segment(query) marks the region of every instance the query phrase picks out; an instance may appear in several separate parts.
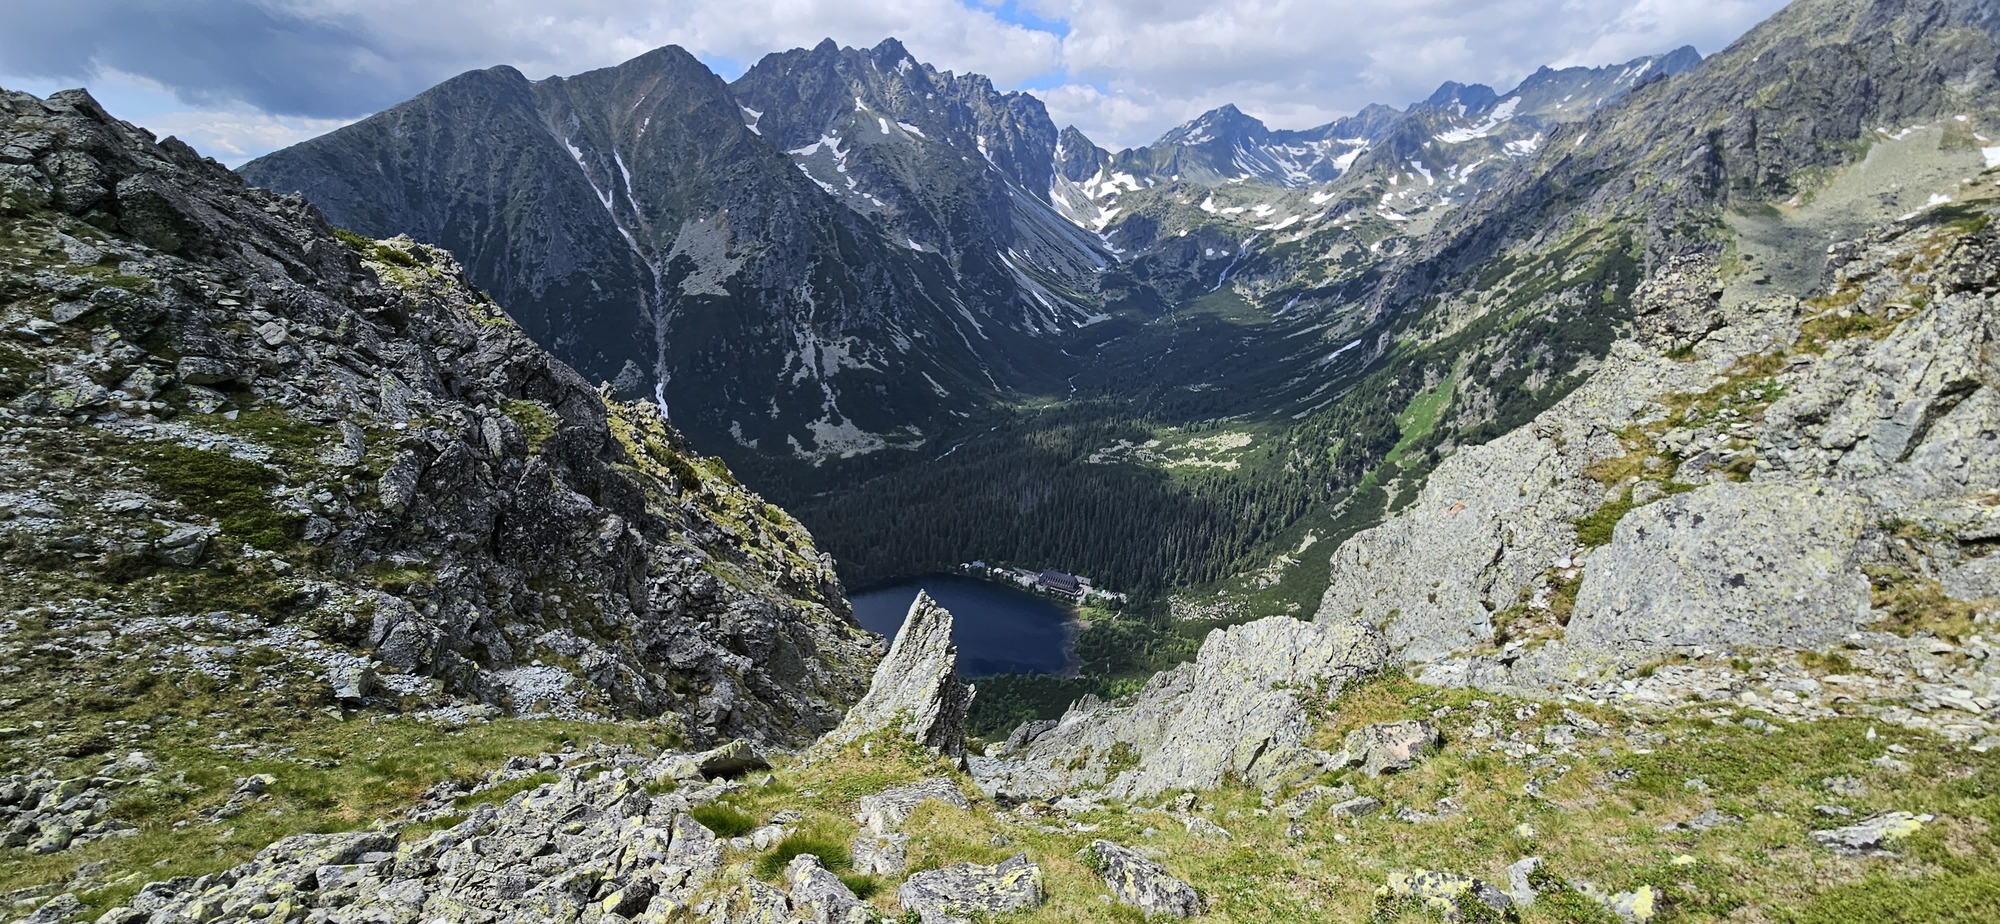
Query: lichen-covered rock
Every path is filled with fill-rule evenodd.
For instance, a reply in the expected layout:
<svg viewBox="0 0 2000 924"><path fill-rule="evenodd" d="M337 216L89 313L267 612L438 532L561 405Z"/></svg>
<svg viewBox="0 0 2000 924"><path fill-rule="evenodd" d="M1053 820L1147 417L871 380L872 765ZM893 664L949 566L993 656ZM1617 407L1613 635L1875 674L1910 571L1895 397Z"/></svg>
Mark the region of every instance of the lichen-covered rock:
<svg viewBox="0 0 2000 924"><path fill-rule="evenodd" d="M1343 741L1342 762L1356 765L1360 771L1370 777L1409 769L1437 749L1440 739L1436 726L1424 719L1370 725L1348 732Z"/></svg>
<svg viewBox="0 0 2000 924"><path fill-rule="evenodd" d="M893 876L902 873L908 865L907 856L910 836L903 833L879 834L863 831L855 836L850 845L851 861L856 872L863 875Z"/></svg>
<svg viewBox="0 0 2000 924"><path fill-rule="evenodd" d="M1506 912L1512 908L1512 899L1507 893L1480 879L1451 872L1419 869L1405 872L1392 872L1383 886L1377 890L1378 902L1412 901L1453 918L1457 917L1461 902L1474 901L1496 912Z"/></svg>
<svg viewBox="0 0 2000 924"><path fill-rule="evenodd" d="M1854 825L1831 829L1815 830L1811 832L1812 839L1837 853L1848 856L1873 856L1892 855L1891 846L1922 829L1923 825L1932 820L1932 816L1896 811L1879 814Z"/></svg>
<svg viewBox="0 0 2000 924"><path fill-rule="evenodd" d="M755 769L768 769L771 764L746 741L735 739L696 755L673 755L660 759L648 770L652 776L659 779L694 779L735 777Z"/></svg>
<svg viewBox="0 0 2000 924"><path fill-rule="evenodd" d="M1195 661L1156 675L1130 703L1105 703L1089 696L1073 705L1058 725L1001 758L974 758L970 763L975 780L984 790L1011 798L1052 798L1063 793L1096 788L1119 798L1146 798L1170 791L1211 788L1231 776L1273 789L1305 780L1331 762L1332 756L1310 750L1303 745L1311 727L1305 706L1337 695L1348 684L1378 669L1387 655L1379 634L1362 626L1316 625L1282 616L1210 632Z"/></svg>
<svg viewBox="0 0 2000 924"><path fill-rule="evenodd" d="M950 778L936 777L890 789L860 798L855 820L869 832L876 835L886 835L899 830L918 806L927 801L937 801L962 809L968 809L972 806Z"/></svg>
<svg viewBox="0 0 2000 924"><path fill-rule="evenodd" d="M861 901L846 884L822 865L818 857L806 854L795 857L787 867L785 875L792 907L806 915L817 924L867 924L875 919L873 909Z"/></svg>
<svg viewBox="0 0 2000 924"><path fill-rule="evenodd" d="M957 654L951 638L953 616L922 591L918 594L889 650L877 668L867 693L849 710L837 728L816 743L815 748L830 749L879 731L893 729L949 756L963 759L966 718L974 691L956 674Z"/></svg>
<svg viewBox="0 0 2000 924"><path fill-rule="evenodd" d="M1341 801L1329 807L1329 814L1337 818L1361 818L1383 809L1383 802L1374 796L1359 796L1354 798Z"/></svg>
<svg viewBox="0 0 2000 924"><path fill-rule="evenodd" d="M529 917L554 922L619 919L662 922L687 914L695 896L722 871L723 846L688 810L697 800L713 799L732 783L654 796L625 767L644 767L645 760L612 753L615 770L585 759L552 781L495 805L480 805L457 825L411 840L384 831L291 837L269 846L250 863L206 877L151 883L139 892L128 909L112 911L109 920L239 920L263 916L249 911L282 894L297 917L332 924L428 920L491 922ZM757 917L771 905L753 891L736 921L777 920L789 915L782 894L778 899L779 918ZM439 811L452 810L447 797Z"/></svg>
<svg viewBox="0 0 2000 924"><path fill-rule="evenodd" d="M756 879L747 879L736 889L717 901L710 918L712 924L785 924L794 920L786 894Z"/></svg>
<svg viewBox="0 0 2000 924"><path fill-rule="evenodd" d="M1870 593L1858 554L1869 506L1858 497L1836 489L1772 483L1721 483L1635 509L1620 521L1611 544L1591 555L1564 640L1638 661L1668 649L1762 644L1812 648L1833 642L1869 620Z"/></svg>
<svg viewBox="0 0 2000 924"><path fill-rule="evenodd" d="M1136 852L1107 840L1099 839L1086 846L1078 855L1084 862L1101 873L1106 886L1119 901L1138 908L1148 917L1157 914L1186 919L1202 912L1203 906L1199 895L1193 887L1175 877L1160 864Z"/></svg>
<svg viewBox="0 0 2000 924"><path fill-rule="evenodd" d="M1649 924L1658 913L1657 896L1651 885L1643 885L1633 890L1614 894L1603 900L1605 907L1628 924Z"/></svg>
<svg viewBox="0 0 2000 924"><path fill-rule="evenodd" d="M898 899L904 909L916 912L923 924L970 924L976 918L1039 907L1045 900L1042 869L1023 855L1017 855L995 865L961 864L913 874L898 889Z"/></svg>

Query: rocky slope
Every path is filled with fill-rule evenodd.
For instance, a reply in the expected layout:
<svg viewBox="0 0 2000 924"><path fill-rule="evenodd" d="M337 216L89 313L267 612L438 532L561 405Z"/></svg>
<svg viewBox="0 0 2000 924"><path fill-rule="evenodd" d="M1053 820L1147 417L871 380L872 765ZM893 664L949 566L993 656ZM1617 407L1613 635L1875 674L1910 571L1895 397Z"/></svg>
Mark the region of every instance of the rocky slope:
<svg viewBox="0 0 2000 924"><path fill-rule="evenodd" d="M951 616L922 600L894 647L918 655L884 660L873 683L881 707L804 755L765 762L740 742L698 754L607 744L512 760L480 778L441 783L369 831L291 836L237 867L126 886L98 919L113 924L180 921L711 921L1120 921L1139 915L1231 921L1478 920L1612 924L1743 919L1961 921L1990 906L2000 849L1987 832L2000 756L1933 735L1829 714L1802 721L1763 701L1683 703L1575 696L1555 703L1423 686L1381 671L1384 648L1374 635L1280 618L1214 633L1190 684L1161 683L1114 709L1085 702L1054 728L1030 725L961 772L950 748L925 745L962 718L962 701L909 728L901 720L938 704L938 692L961 688L949 650L931 641ZM106 906L101 869L21 903L38 923L64 921ZM1085 750L1045 743L1129 734L1151 723L1173 734L1113 751L1114 778ZM1032 795L992 776L994 767L1035 768L1049 785ZM1277 737L1238 739L1214 722L1244 718Z"/></svg>
<svg viewBox="0 0 2000 924"><path fill-rule="evenodd" d="M1637 339L1620 342L1588 382L1524 428L1442 461L1408 510L1340 547L1319 616L1323 622L1380 626L1400 655L1439 681L1562 690L1670 659L1699 659L1764 648L1818 651L1898 645L1862 630L1885 625L1964 638L1969 614L1991 611L2000 595L1989 561L2000 477L1990 446L2000 432L2000 365L1996 365L2000 240L1989 229L2000 172L1990 171L1937 198L1957 201L1913 214L1865 238L1831 247L1827 287L1819 296L1727 299L1714 261L1699 255L1678 260L1641 289ZM1941 716L1937 728L1962 739L1990 734L1991 678L1976 671L1952 685L1910 692L1965 714Z"/></svg>
<svg viewBox="0 0 2000 924"><path fill-rule="evenodd" d="M696 457L651 404L619 404L544 352L439 249L335 235L305 201L254 190L174 139L158 143L76 91L44 100L12 92L0 102L6 292L0 498L4 498L6 706L36 729L9 742L27 756L112 745L88 718L59 713L86 690L114 713L136 688L119 678L134 666L169 685L261 674L270 691L302 704L457 710L478 703L517 713L669 717L696 739L726 734L797 743L832 727L880 650L852 621L831 566L798 523L735 483L718 461ZM66 691L52 704L28 692L45 684Z"/></svg>

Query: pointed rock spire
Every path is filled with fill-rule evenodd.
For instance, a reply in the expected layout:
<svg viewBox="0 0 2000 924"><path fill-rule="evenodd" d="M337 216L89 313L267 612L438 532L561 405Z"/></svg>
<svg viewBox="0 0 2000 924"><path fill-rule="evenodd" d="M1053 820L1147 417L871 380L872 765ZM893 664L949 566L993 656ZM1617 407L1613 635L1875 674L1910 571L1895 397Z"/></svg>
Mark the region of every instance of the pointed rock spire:
<svg viewBox="0 0 2000 924"><path fill-rule="evenodd" d="M820 740L818 747L829 750L883 729L897 728L924 745L963 760L966 719L974 690L956 674L956 649L951 640L953 616L925 593L920 591L882 663L878 667L868 692L847 714L838 727Z"/></svg>

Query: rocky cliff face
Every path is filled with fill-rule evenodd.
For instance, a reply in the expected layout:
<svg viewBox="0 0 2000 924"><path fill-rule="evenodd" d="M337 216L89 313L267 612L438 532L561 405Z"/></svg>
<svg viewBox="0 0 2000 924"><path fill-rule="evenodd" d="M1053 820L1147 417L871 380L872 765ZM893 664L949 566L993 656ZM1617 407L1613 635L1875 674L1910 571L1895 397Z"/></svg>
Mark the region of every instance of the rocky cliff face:
<svg viewBox="0 0 2000 924"><path fill-rule="evenodd" d="M2000 594L1987 569L2000 476L1991 448L2000 436L1999 287L2000 239L1990 229L1995 171L1933 197L1951 203L1907 215L1866 238L1831 247L1827 283L1815 298L1728 299L1712 259L1696 256L1675 261L1641 289L1636 338L1620 343L1584 385L1522 429L1444 460L1407 511L1339 548L1319 620L1380 626L1400 654L1439 680L1561 689L1666 659L1757 649L1825 650L1872 626L1963 634L1951 621L1994 605Z"/></svg>
<svg viewBox="0 0 2000 924"><path fill-rule="evenodd" d="M138 654L155 674L233 676L252 659L307 701L429 709L485 704L521 713L674 717L696 738L728 734L795 743L830 728L862 688L879 649L852 621L831 566L798 523L737 484L717 461L695 456L653 405L618 403L541 350L444 252L409 242L337 237L300 197L266 195L184 146L114 120L83 92L43 100L12 92L0 98L6 346L0 346L0 448L9 661L38 638L103 638L70 651L65 683L100 682Z"/></svg>
<svg viewBox="0 0 2000 924"><path fill-rule="evenodd" d="M1319 626L1283 616L1210 633L1195 661L1157 675L1131 701L1107 703L1090 696L1072 705L1060 721L1023 725L999 755L973 759L971 770L983 789L1006 800L1051 799L1068 792L1093 789L1119 798L1142 799L1177 790L1210 788L1232 778L1277 789L1312 776L1334 762L1332 756L1304 747L1311 728L1308 711L1380 668L1387 654L1380 637L1371 628L1355 625Z"/></svg>

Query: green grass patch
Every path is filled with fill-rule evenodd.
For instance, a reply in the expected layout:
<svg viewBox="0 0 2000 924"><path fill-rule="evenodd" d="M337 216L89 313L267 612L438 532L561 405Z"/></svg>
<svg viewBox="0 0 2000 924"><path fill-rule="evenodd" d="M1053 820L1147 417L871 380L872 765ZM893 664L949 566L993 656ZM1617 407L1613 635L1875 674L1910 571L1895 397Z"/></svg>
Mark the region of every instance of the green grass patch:
<svg viewBox="0 0 2000 924"><path fill-rule="evenodd" d="M1607 501L1592 513L1573 521L1577 534L1577 540L1580 545L1593 548L1607 545L1614 537L1616 524L1636 506L1632 489L1628 486L1617 499Z"/></svg>
<svg viewBox="0 0 2000 924"><path fill-rule="evenodd" d="M747 812L728 804L719 802L695 807L688 812L692 817L720 837L731 838L743 836L758 827L757 819Z"/></svg>
<svg viewBox="0 0 2000 924"><path fill-rule="evenodd" d="M225 535L264 550L281 550L295 542L303 518L298 514L280 510L268 492L280 482L276 471L261 464L235 458L228 454L171 443L133 445L130 455L147 476L184 507L218 521Z"/></svg>
<svg viewBox="0 0 2000 924"><path fill-rule="evenodd" d="M2000 912L2000 871L1969 875L1904 878L1877 873L1860 881L1836 886L1813 897L1805 907L1796 910L1776 909L1775 919L1792 924L1853 924L1857 922L1878 922L1898 924L1990 924Z"/></svg>
<svg viewBox="0 0 2000 924"><path fill-rule="evenodd" d="M453 807L463 812L484 804L501 804L519 794L559 780L559 775L549 772L539 772L525 777L501 783L485 790L456 798L453 802Z"/></svg>
<svg viewBox="0 0 2000 924"><path fill-rule="evenodd" d="M1432 433L1436 427L1445 409L1450 405L1457 376L1455 371L1443 379L1434 387L1417 395L1397 419L1397 423L1401 430L1401 436L1385 457L1385 462L1401 465L1412 446Z"/></svg>
<svg viewBox="0 0 2000 924"><path fill-rule="evenodd" d="M760 879L775 880L796 857L809 854L818 858L822 866L838 874L851 872L852 863L848 848L843 840L825 833L801 831L786 836L770 851L758 856L753 865L753 871Z"/></svg>
<svg viewBox="0 0 2000 924"><path fill-rule="evenodd" d="M557 421L554 415L539 402L521 399L509 399L502 402L501 411L520 428L530 453L538 453L557 430Z"/></svg>

